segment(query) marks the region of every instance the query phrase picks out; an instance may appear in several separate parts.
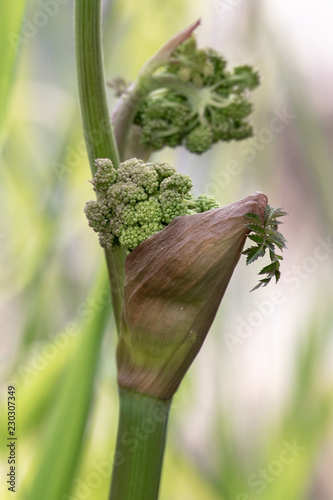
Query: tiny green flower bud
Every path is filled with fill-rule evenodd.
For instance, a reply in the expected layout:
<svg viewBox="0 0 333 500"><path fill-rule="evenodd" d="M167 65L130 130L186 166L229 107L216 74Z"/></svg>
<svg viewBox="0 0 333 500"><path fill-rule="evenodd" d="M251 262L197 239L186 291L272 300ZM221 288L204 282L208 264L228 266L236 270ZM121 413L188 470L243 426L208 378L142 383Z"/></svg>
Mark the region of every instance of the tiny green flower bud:
<svg viewBox="0 0 333 500"><path fill-rule="evenodd" d="M122 314L122 329L117 350L118 378L120 386L163 399L171 398L201 347L215 316L235 267L240 257L248 232L246 214L250 212L258 215L263 218L268 197L261 193L256 193L244 199L227 206L201 213L177 218L164 229L143 242L126 258L125 273L124 304Z"/></svg>
<svg viewBox="0 0 333 500"><path fill-rule="evenodd" d="M191 76L191 72L190 68L186 67L181 67L177 74L177 75L180 80L184 82L188 82L190 80Z"/></svg>
<svg viewBox="0 0 333 500"><path fill-rule="evenodd" d="M195 73L192 78L193 83L196 87L201 88L203 87L203 80L199 73Z"/></svg>

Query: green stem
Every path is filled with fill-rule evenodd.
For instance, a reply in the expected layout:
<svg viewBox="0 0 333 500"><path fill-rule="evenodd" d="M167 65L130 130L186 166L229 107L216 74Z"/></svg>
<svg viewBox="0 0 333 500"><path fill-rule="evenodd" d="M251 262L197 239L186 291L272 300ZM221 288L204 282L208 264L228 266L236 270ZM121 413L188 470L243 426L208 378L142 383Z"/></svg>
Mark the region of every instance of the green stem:
<svg viewBox="0 0 333 500"><path fill-rule="evenodd" d="M76 53L79 93L84 135L92 174L94 175L96 170L94 162L97 158L110 158L116 169L119 165L119 157L113 132L110 122L106 96L101 35L101 0L75 0L75 31ZM121 308L123 292L124 261L125 257L123 250L112 251L106 249L106 257L111 289L113 309L117 326L119 331Z"/></svg>
<svg viewBox="0 0 333 500"><path fill-rule="evenodd" d="M118 154L109 117L106 95L101 38L101 0L77 0L75 4L75 11L76 55L79 89L79 93L84 133L88 155L93 175L95 170L94 162L96 158L110 158L115 168L118 168L119 162Z"/></svg>
<svg viewBox="0 0 333 500"><path fill-rule="evenodd" d="M124 278L125 272L125 260L126 256L122 248L115 250L105 249L105 255L111 288L112 305L117 328L118 334L120 333L121 323L121 314L123 299Z"/></svg>
<svg viewBox="0 0 333 500"><path fill-rule="evenodd" d="M169 410L171 403L171 399L166 401L120 387L120 407L119 424L110 495L110 500L157 500L158 496L164 451Z"/></svg>

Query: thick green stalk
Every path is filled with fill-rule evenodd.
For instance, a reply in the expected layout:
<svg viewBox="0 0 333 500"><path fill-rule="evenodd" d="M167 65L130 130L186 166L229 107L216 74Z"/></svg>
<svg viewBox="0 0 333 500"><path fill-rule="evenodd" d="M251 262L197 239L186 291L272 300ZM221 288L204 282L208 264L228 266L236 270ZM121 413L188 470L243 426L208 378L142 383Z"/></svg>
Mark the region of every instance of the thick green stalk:
<svg viewBox="0 0 333 500"><path fill-rule="evenodd" d="M89 160L93 175L95 171L94 160L99 157L110 158L116 169L119 164L119 158L110 122L106 97L101 38L101 0L77 0L75 4L75 21L76 55L81 109L84 133Z"/></svg>
<svg viewBox="0 0 333 500"><path fill-rule="evenodd" d="M120 407L119 424L110 495L110 500L157 500L158 496L164 451L168 418L171 400L163 400L126 389L120 387Z"/></svg>
<svg viewBox="0 0 333 500"><path fill-rule="evenodd" d="M119 156L109 117L105 88L105 82L103 66L103 56L101 38L101 0L75 0L75 29L76 55L80 102L84 135L91 169L93 176L96 170L94 162L98 158L109 158L117 169L119 164ZM107 249L105 252L111 287L113 309L117 326L119 331L121 308L123 292L124 268L125 256L123 250L112 251Z"/></svg>

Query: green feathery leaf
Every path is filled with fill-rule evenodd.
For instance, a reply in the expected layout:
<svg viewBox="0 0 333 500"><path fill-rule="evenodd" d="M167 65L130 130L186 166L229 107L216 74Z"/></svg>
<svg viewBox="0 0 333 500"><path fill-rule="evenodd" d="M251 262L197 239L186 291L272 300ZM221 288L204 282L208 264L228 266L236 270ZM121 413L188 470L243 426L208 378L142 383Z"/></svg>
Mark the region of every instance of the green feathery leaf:
<svg viewBox="0 0 333 500"><path fill-rule="evenodd" d="M280 208L275 208L267 205L263 222L257 214L250 213L244 214L251 222L246 226L250 231L248 238L257 244L250 247L242 253L247 256L246 265L250 264L260 257L263 257L268 249L271 263L263 268L258 274L267 276L259 280L259 283L250 291L253 291L261 287L267 286L273 277L277 283L281 276L280 267L280 262L284 258L280 255L276 254L275 250L276 246L281 252L286 246L286 240L282 234L277 230L278 226L281 222L276 219L288 215L287 213Z"/></svg>

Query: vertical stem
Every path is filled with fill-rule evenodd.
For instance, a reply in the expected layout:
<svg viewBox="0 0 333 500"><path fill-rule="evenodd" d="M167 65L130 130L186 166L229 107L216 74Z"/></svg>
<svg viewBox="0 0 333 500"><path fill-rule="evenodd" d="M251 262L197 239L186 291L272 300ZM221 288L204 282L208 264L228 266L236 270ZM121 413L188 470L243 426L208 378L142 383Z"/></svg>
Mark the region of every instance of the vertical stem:
<svg viewBox="0 0 333 500"><path fill-rule="evenodd" d="M112 304L114 316L118 333L120 333L121 314L123 298L124 277L125 271L125 260L126 256L122 248L115 250L105 249L105 255L111 289Z"/></svg>
<svg viewBox="0 0 333 500"><path fill-rule="evenodd" d="M157 500L158 496L164 451L168 418L171 400L163 400L126 389L120 387L120 410L117 440L110 495L109 500Z"/></svg>
<svg viewBox="0 0 333 500"><path fill-rule="evenodd" d="M115 168L118 168L119 160L117 149L110 121L106 97L101 36L101 0L77 0L75 4L75 28L76 56L81 110L85 140L92 173L95 173L94 159L99 158L110 158Z"/></svg>
<svg viewBox="0 0 333 500"><path fill-rule="evenodd" d="M101 38L101 0L75 0L75 31L76 53L79 93L84 135L91 169L93 176L96 170L94 162L98 158L110 158L115 168L119 167L119 157L115 140L109 117L105 88L105 82L103 64L103 56ZM105 250L111 288L113 309L117 326L119 331L120 318L123 290L124 266L125 256L123 250Z"/></svg>

